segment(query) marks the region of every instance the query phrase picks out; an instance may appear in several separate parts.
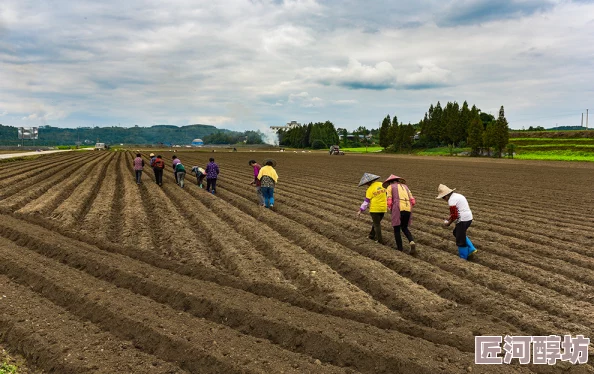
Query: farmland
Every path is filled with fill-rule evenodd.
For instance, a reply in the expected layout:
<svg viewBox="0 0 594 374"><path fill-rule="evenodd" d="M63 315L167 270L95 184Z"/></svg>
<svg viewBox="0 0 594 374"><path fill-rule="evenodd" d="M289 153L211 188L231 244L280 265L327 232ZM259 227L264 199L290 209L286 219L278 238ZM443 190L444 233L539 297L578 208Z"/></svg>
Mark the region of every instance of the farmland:
<svg viewBox="0 0 594 374"><path fill-rule="evenodd" d="M168 161L162 188L151 181L152 173L146 166L141 185L134 183L131 152L79 152L43 156L37 159L0 164L0 342L23 355L31 365L47 372L164 373L216 372L319 373L521 373L594 372L590 364L573 367L569 364L510 366L474 365L474 335L592 335L594 308L594 165L582 163L565 164L511 160L394 156L377 154L336 156L317 153L177 153L188 170L214 156L221 169L216 197L198 188L189 173L185 189L176 186ZM392 172L405 178L417 200L411 230L419 247L415 257L393 250L394 240L387 218L383 222L385 246L366 239L371 219L355 216L365 190L355 187L364 171L387 177ZM480 252L472 262L459 260L451 232L439 226L448 211L446 203L434 199L439 182L466 195L476 219L468 233ZM274 212L257 206L248 159L276 158L279 178ZM162 153L169 162L172 153Z"/></svg>

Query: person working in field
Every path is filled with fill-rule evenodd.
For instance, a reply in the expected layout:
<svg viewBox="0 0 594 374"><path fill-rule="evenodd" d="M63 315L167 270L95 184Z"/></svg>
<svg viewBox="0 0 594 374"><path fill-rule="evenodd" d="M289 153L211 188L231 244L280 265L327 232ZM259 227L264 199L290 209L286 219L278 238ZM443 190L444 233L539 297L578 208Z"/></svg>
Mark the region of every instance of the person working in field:
<svg viewBox="0 0 594 374"><path fill-rule="evenodd" d="M266 165L259 170L257 178L260 182L261 186L261 191L263 196L264 202L264 206L267 208L274 208L274 192L278 179L278 175L275 169L276 165L276 161L271 159L267 159L264 163Z"/></svg>
<svg viewBox="0 0 594 374"><path fill-rule="evenodd" d="M214 158L211 157L207 166L205 170L206 174L207 184L207 191L213 193L211 194L216 194L216 184L219 173L220 172L219 167L214 161Z"/></svg>
<svg viewBox="0 0 594 374"><path fill-rule="evenodd" d="M160 155L157 155L152 165L153 165L153 169L155 174L156 182L159 186L162 186L163 175L163 171L165 166L165 164L163 160Z"/></svg>
<svg viewBox="0 0 594 374"><path fill-rule="evenodd" d="M261 189L261 183L258 177L260 169L262 168L260 164L258 164L255 160L251 160L247 163L253 168L253 177L254 175L253 181L249 184L255 186L257 196L259 205L261 206L265 206L264 198Z"/></svg>
<svg viewBox="0 0 594 374"><path fill-rule="evenodd" d="M452 234L455 236L460 258L467 260L470 255L476 253L477 251L473 244L467 236L466 234L468 229L472 223L473 216L466 198L462 195L454 192L456 189L451 189L441 183L438 187L438 195L435 199L443 199L447 201L449 205L450 213L449 217L444 222L444 226L448 227L453 223L455 223L455 227Z"/></svg>
<svg viewBox="0 0 594 374"><path fill-rule="evenodd" d="M180 160L175 166L175 171L177 179L177 184L182 188L184 188L184 182L186 173L184 165L183 165Z"/></svg>
<svg viewBox="0 0 594 374"><path fill-rule="evenodd" d="M178 164L182 161L175 155L173 155L172 158L172 166L176 182L176 184L179 184L178 173L176 169L177 164Z"/></svg>
<svg viewBox="0 0 594 374"><path fill-rule="evenodd" d="M206 171L202 168L198 166L193 166L191 170L192 173L196 175L197 179L197 185L200 187L198 188L203 188L203 181L206 176Z"/></svg>
<svg viewBox="0 0 594 374"><path fill-rule="evenodd" d="M359 183L358 187L364 186L364 185L368 187L366 191L365 198L357 214L358 218L368 207L373 223L368 238L377 242L383 244L381 229L381 222L387 210L387 202L386 189L383 187L382 182L379 182L380 176L368 173L365 172Z"/></svg>
<svg viewBox="0 0 594 374"><path fill-rule="evenodd" d="M412 208L416 202L404 179L394 175L389 175L391 176L384 181L383 186L387 192L387 207L391 212L391 219L394 232L397 250L403 251L403 246L401 234L401 230L409 241L410 249L410 253L414 254L416 250L416 245L409 229L412 217Z"/></svg>
<svg viewBox="0 0 594 374"><path fill-rule="evenodd" d="M137 153L135 158L133 162L133 164L135 172L136 182L138 185L141 184L141 179L143 168L145 164L140 153Z"/></svg>
<svg viewBox="0 0 594 374"><path fill-rule="evenodd" d="M149 165L153 170L154 172L154 160L155 162L156 157L154 153L150 153L149 156L150 158ZM156 180L156 173L155 175L155 180L157 184L158 182Z"/></svg>

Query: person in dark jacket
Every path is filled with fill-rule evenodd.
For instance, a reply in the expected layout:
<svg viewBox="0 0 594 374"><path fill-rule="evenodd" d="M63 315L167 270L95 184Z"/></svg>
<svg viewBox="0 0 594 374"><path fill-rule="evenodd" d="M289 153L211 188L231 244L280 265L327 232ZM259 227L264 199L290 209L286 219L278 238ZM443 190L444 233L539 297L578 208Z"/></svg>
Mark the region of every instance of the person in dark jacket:
<svg viewBox="0 0 594 374"><path fill-rule="evenodd" d="M159 186L162 186L163 176L163 172L165 165L164 161L163 160L159 154L155 159L153 163L153 169L155 174L156 182Z"/></svg>
<svg viewBox="0 0 594 374"><path fill-rule="evenodd" d="M210 157L209 162L206 167L205 172L206 170L207 187L207 191L213 193L211 194L216 194L216 184L219 173L219 166L214 162L214 158Z"/></svg>

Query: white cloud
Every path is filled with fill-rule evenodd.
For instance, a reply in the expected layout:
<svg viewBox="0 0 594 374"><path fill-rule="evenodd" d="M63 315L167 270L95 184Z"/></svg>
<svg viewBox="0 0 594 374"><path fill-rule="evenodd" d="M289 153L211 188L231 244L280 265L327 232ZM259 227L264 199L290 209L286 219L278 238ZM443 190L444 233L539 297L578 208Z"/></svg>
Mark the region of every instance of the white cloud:
<svg viewBox="0 0 594 374"><path fill-rule="evenodd" d="M594 56L593 3L556 0L542 6L531 0L506 0L497 6L482 0L466 0L459 14L448 13L454 1L420 0L416 2L375 2L324 0L228 0L221 2L177 0L166 4L156 0L104 1L82 1L3 0L0 5L0 108L18 121L33 125L42 121L59 126L169 123L179 125L200 122L236 129L257 128L296 119L302 122L331 120L342 127L354 128L362 124L374 125L389 112L405 122L417 122L432 102L466 101L488 111L505 105L510 124L553 126L564 119L545 120L559 113L568 113L567 120L577 121L586 102L594 72L590 67ZM484 13L489 6L496 6L496 12ZM545 118L537 123L527 122L534 117Z"/></svg>

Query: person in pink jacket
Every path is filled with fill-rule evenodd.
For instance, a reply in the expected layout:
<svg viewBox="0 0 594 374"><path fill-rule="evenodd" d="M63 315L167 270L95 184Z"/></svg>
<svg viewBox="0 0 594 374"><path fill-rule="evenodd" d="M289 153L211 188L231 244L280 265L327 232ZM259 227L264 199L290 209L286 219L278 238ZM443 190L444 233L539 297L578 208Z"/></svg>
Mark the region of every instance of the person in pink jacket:
<svg viewBox="0 0 594 374"><path fill-rule="evenodd" d="M410 245L410 253L413 254L416 252L416 245L413 237L409 229L412 217L412 209L416 202L410 190L403 179L393 174L384 181L383 185L386 189L388 210L391 210L391 219L394 232L397 250L403 251L403 244L401 234L401 230L408 240Z"/></svg>

